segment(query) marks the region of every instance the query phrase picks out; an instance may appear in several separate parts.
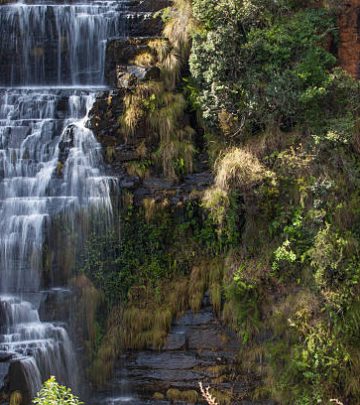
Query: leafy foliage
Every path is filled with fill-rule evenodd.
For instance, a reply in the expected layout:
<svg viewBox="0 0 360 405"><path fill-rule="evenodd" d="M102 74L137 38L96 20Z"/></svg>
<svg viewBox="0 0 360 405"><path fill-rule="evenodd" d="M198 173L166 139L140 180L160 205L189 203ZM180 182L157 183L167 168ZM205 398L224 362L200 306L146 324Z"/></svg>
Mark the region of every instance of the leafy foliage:
<svg viewBox="0 0 360 405"><path fill-rule="evenodd" d="M50 379L45 382L42 388L35 399L33 399L33 403L37 405L81 405L83 404L76 396L72 394L71 389L68 388L57 383L55 377L51 377Z"/></svg>
<svg viewBox="0 0 360 405"><path fill-rule="evenodd" d="M212 128L219 126L221 119L220 112L226 110L237 124L231 136L252 133L267 126L279 125L285 128L290 128L299 125L303 127L323 127L327 122L330 104L332 98L341 95L346 79L339 79L340 74L329 74L336 64L336 58L326 49L331 41L335 31L335 16L331 9L317 8L300 8L281 2L258 0L242 2L218 2L194 0L194 14L202 26L194 35L192 52L190 60L191 70L200 90L199 100L207 123Z"/></svg>
<svg viewBox="0 0 360 405"><path fill-rule="evenodd" d="M165 217L155 224L149 224L141 213L137 213L129 208L121 224L121 230L115 230L109 233L91 236L87 242L81 271L85 273L94 283L97 288L104 292L109 305L116 303L125 298L131 286L135 283L146 284L155 282L166 275L170 266L169 257L165 251L171 240L167 232L169 217Z"/></svg>

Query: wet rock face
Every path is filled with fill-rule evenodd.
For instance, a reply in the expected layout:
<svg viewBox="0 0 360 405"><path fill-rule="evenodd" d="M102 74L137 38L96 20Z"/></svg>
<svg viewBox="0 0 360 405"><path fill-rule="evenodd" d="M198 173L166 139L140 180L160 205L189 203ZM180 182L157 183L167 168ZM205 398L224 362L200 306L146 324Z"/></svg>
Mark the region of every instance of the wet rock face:
<svg viewBox="0 0 360 405"><path fill-rule="evenodd" d="M39 314L41 319L45 322L62 322L65 324L70 318L71 312L74 310L71 306L71 299L73 294L70 289L60 288L53 288L44 292L41 301L39 309Z"/></svg>
<svg viewBox="0 0 360 405"><path fill-rule="evenodd" d="M171 0L133 0L133 4L135 11L140 12L156 12L170 6L171 4Z"/></svg>
<svg viewBox="0 0 360 405"><path fill-rule="evenodd" d="M146 37L158 35L162 32L163 24L160 15L154 16L154 13L172 5L170 0L133 0L128 4L127 23L127 31L129 37Z"/></svg>
<svg viewBox="0 0 360 405"><path fill-rule="evenodd" d="M123 89L133 89L139 81L156 80L160 80L160 69L156 66L143 67L137 66L131 64L137 55L145 51L152 52L148 46L149 38L126 38L122 39L115 39L110 41L107 46L106 53L106 65L105 70L107 83L116 88ZM152 37L153 39L158 37Z"/></svg>
<svg viewBox="0 0 360 405"><path fill-rule="evenodd" d="M109 41L106 46L105 69L105 74L106 82L111 86L117 88L130 87L134 85L134 82L124 85L123 77L124 73L128 73L136 79L136 77L142 80L153 79L157 79L159 75L158 69L143 69L137 69L138 72L134 71L135 66L131 66L131 60L139 53L148 49L147 43L151 39L160 37L162 35L163 23L160 15L155 14L159 11L171 5L171 0L131 0L127 3L126 10L126 37L121 38L116 37Z"/></svg>
<svg viewBox="0 0 360 405"><path fill-rule="evenodd" d="M242 400L247 390L251 387L251 383L243 377L237 381L231 377L237 366L236 361L239 345L237 337L224 328L214 315L208 299L204 298L203 308L198 313L186 312L181 318L174 322L162 351L153 351L129 352L123 355L118 365L114 379L108 386L113 402L109 401L108 403L117 403L113 398L123 398L128 394L130 404L164 404L177 403L181 404L204 403L199 395L198 382L209 383L213 389L228 393L232 396L234 404L251 404ZM104 396L108 396L105 391Z"/></svg>
<svg viewBox="0 0 360 405"><path fill-rule="evenodd" d="M136 82L130 82L128 86L124 86L124 83L119 82L119 74L127 71L127 67L132 59L140 52L147 49L148 38L125 38L123 39L116 39L109 41L106 50L105 76L107 81L111 86L119 88L124 87L130 87L136 84Z"/></svg>
<svg viewBox="0 0 360 405"><path fill-rule="evenodd" d="M132 139L132 141L125 139L121 131L120 117L122 116L124 109L124 104L123 102L126 89L117 89L99 94L90 113L87 125L93 132L102 146L103 155L104 161L107 165L107 170L109 174L114 175L121 181L125 174L123 163L138 159L136 152L136 148L141 140Z"/></svg>
<svg viewBox="0 0 360 405"><path fill-rule="evenodd" d="M28 385L28 377L21 362L19 361L15 361L10 364L9 371L10 388L10 392L18 391L22 392L24 399L27 398L24 402L29 404L31 397L31 393L30 388Z"/></svg>
<svg viewBox="0 0 360 405"><path fill-rule="evenodd" d="M12 393L17 392L21 393L21 404L30 404L32 396L31 387L29 384L29 376L26 369L25 370L24 365L21 361L2 358L1 356L0 361L0 371L4 366L6 369L6 374L3 380L3 385L0 389L0 403L8 403L10 397Z"/></svg>
<svg viewBox="0 0 360 405"><path fill-rule="evenodd" d="M345 70L355 78L360 78L360 0L348 0L344 2L342 13L339 20L340 35L339 52L339 57L341 65Z"/></svg>

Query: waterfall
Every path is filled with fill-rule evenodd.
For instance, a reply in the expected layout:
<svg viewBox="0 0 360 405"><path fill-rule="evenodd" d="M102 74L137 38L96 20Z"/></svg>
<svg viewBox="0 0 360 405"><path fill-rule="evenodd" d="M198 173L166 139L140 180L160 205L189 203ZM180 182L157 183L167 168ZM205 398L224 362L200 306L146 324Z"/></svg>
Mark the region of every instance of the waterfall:
<svg viewBox="0 0 360 405"><path fill-rule="evenodd" d="M123 30L124 19L121 18L121 2L115 1L93 1L86 4L31 4L17 3L3 6L0 15L0 23L2 38L0 45L0 53L5 59L0 64L2 74L0 78L0 85L58 85L70 84L74 85L93 84L98 85L104 81L104 58L107 39L116 35Z"/></svg>
<svg viewBox="0 0 360 405"><path fill-rule="evenodd" d="M95 101L97 92L104 89L104 62L107 39L123 32L120 1L99 1L79 4L30 3L19 2L0 6L0 30L2 37L0 44L0 138L0 378L10 382L12 364L19 366L30 397L35 395L44 380L53 374L61 382L77 390L77 367L73 348L65 327L59 322L41 322L38 311L44 287L44 271L50 280L50 287L59 287L65 278L56 274L57 266L53 254L50 263L45 263L45 247L49 248L56 219L73 232L81 233L80 217L86 213L101 214L103 223L111 220L111 203L110 192L114 180L103 173L101 147L90 129L86 127L89 112Z"/></svg>

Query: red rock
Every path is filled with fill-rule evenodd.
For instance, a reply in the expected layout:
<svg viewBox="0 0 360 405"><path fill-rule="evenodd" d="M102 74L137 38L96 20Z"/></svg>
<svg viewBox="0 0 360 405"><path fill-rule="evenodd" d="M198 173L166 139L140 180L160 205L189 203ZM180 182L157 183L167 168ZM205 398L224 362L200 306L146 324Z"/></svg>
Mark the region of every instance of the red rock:
<svg viewBox="0 0 360 405"><path fill-rule="evenodd" d="M355 78L360 78L360 0L346 0L341 14L339 20L340 37L339 50L339 58L341 66L350 74Z"/></svg>

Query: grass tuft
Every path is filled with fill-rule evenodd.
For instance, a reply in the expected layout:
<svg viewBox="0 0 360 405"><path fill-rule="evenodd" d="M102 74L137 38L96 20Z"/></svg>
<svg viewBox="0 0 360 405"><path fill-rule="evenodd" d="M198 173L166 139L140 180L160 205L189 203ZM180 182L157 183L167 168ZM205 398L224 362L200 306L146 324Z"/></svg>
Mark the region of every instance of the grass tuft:
<svg viewBox="0 0 360 405"><path fill-rule="evenodd" d="M239 148L232 148L225 153L216 163L216 175L215 182L216 186L222 190L227 191L234 188L240 189L242 191L248 191L253 187L258 184L266 177L267 173L266 169L261 163L250 151Z"/></svg>

